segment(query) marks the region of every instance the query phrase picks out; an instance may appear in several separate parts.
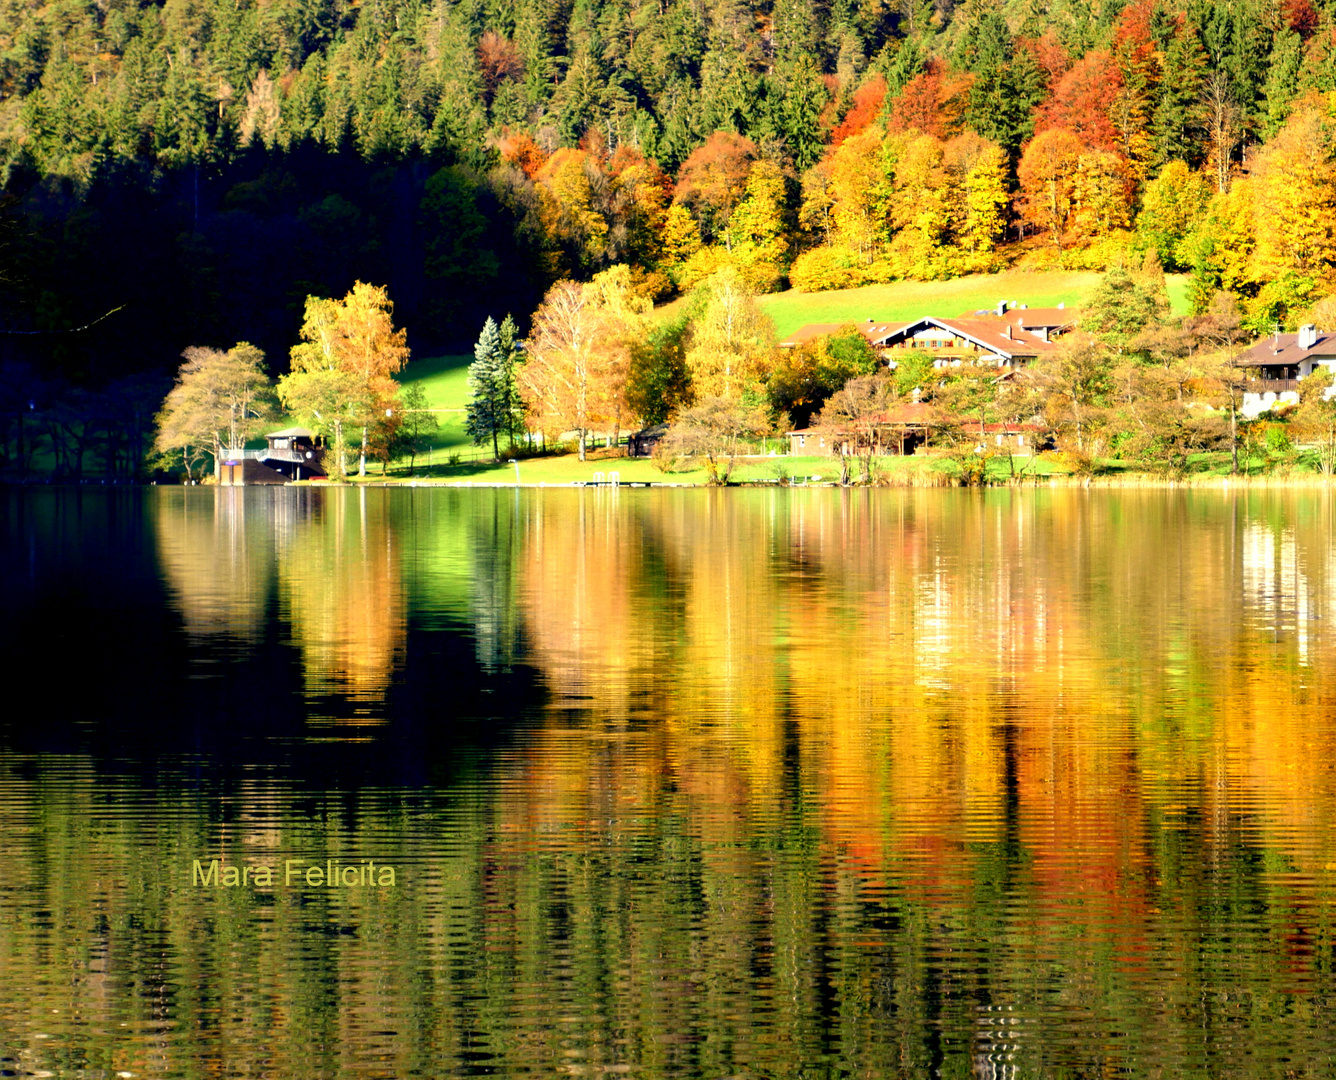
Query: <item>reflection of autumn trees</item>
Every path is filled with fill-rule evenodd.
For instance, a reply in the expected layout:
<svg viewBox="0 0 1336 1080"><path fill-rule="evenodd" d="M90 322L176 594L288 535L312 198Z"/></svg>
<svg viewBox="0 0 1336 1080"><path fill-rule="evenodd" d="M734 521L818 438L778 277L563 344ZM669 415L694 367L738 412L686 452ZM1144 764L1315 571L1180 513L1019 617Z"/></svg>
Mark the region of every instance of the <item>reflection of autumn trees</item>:
<svg viewBox="0 0 1336 1080"><path fill-rule="evenodd" d="M198 641L232 638L254 643L262 638L275 574L269 500L261 504L254 494L229 489L184 487L167 492L150 504L159 562L175 607L189 636Z"/></svg>
<svg viewBox="0 0 1336 1080"><path fill-rule="evenodd" d="M382 699L403 652L405 633L404 575L399 556L399 535L387 511L388 492L380 490L242 490L186 488L166 493L152 504L156 539L164 574L186 629L199 642L222 648L229 639L259 646L274 615L288 625L292 643L299 647L308 696L319 699L346 699L360 712Z"/></svg>
<svg viewBox="0 0 1336 1080"><path fill-rule="evenodd" d="M381 794L354 809L331 794L299 803L280 785L257 781L220 812L209 799L172 809L165 833L136 826L90 833L94 795L72 780L1 782L0 837L21 836L12 876L58 915L47 929L11 917L15 895L0 891L0 964L33 977L31 1024L85 993L43 976L51 957L107 956L102 1004L78 1003L112 1027L127 1013L124 973L179 986L170 1001L236 1063L267 1061L274 1072L547 1071L790 1075L836 1066L884 1076L966 1075L990 1054L1007 1054L1039 1076L1077 1060L1092 1069L1223 1074L1229 1047L1309 1066L1331 1041L1324 1013L1333 941L1336 775L1330 768L1336 598L1326 494L1038 491L416 492L327 497L270 524L276 553L247 571L289 619L314 691L364 700L403 659L403 625L470 627L482 666L536 665L551 693L546 714L450 792ZM51 872L52 852L86 850L101 874L119 858L222 842L238 853L281 847L364 849L391 839L422 876L389 907L270 905L207 908L150 884L134 899L73 865ZM243 626L263 608L200 554L233 534L227 518L172 511L157 522L169 582L196 617ZM154 954L128 915L142 909L172 948ZM142 1054L189 1052L146 1028L132 1043ZM94 933L65 914L106 908L116 929ZM0 990L0 1028L21 1015ZM133 999L149 1025L152 995Z"/></svg>
<svg viewBox="0 0 1336 1080"><path fill-rule="evenodd" d="M405 634L404 587L399 557L399 539L388 516L389 491L368 489L330 491L313 514L299 516L283 537L279 568L281 610L292 626L293 640L301 649L309 697L339 697L366 707L380 701L401 659Z"/></svg>
<svg viewBox="0 0 1336 1080"><path fill-rule="evenodd" d="M1229 928L1212 914L1220 873L1185 863L1185 847L1208 866L1259 858L1287 869L1257 880L1273 910L1308 909L1330 886L1336 783L1320 751L1334 733L1324 685L1334 645L1316 629L1333 596L1325 499L1146 493L946 494L936 493L732 493L716 501L698 493L640 501L549 500L530 517L523 590L533 651L567 711L575 708L596 733L583 737L562 724L532 749L523 784L550 829L601 814L587 804L609 786L657 806L667 798L681 810L719 881L746 875L738 850L765 837L787 838L796 812L851 894L889 889L981 924L980 895L1028 910L1023 940L996 955L1017 980L1038 965L1074 964L1072 933L1079 935L1086 1006L1119 977L1237 978L1239 965L1182 971L1178 931L1205 938ZM605 732L630 740L614 781L590 781L586 762L605 758ZM760 924L777 933L771 909Z"/></svg>

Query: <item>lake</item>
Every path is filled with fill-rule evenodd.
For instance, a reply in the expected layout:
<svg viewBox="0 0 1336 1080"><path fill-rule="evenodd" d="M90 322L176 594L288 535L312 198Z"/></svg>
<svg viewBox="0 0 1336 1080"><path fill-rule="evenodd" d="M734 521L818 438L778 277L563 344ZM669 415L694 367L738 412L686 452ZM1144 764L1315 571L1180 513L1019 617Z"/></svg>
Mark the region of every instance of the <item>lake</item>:
<svg viewBox="0 0 1336 1080"><path fill-rule="evenodd" d="M11 703L0 715L0 1075L182 1077L626 1076L631 1077L1333 1077L1336 1063L1336 499L1326 491L101 489L0 490L0 651Z"/></svg>

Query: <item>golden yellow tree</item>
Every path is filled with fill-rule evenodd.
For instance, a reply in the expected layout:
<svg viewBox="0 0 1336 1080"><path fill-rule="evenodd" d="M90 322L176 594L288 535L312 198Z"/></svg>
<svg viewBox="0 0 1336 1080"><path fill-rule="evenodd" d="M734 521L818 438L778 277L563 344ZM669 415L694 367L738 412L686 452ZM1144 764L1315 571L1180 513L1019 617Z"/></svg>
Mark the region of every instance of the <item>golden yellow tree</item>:
<svg viewBox="0 0 1336 1080"><path fill-rule="evenodd" d="M734 211L729 224L730 245L735 263L750 286L758 292L771 292L778 286L788 248L784 227L785 182L780 168L772 162L763 160L753 163L746 185L744 198Z"/></svg>
<svg viewBox="0 0 1336 1080"><path fill-rule="evenodd" d="M856 253L861 263L871 262L883 252L887 241L887 204L890 186L883 164L883 148L880 133L873 128L845 140L831 158L828 167L828 189L836 243Z"/></svg>
<svg viewBox="0 0 1336 1080"><path fill-rule="evenodd" d="M1073 187L1074 212L1072 222L1074 232L1081 241L1090 241L1128 224L1130 215L1129 184L1126 164L1117 154L1097 149L1090 149L1078 156Z"/></svg>
<svg viewBox="0 0 1336 1080"><path fill-rule="evenodd" d="M608 422L615 431L629 415L625 394L632 348L646 336L650 304L636 293L630 268L618 265L585 284L569 281L557 282L548 292L535 314L524 362L516 369L516 383L529 413L545 433L576 432L579 459L585 460L588 436L598 422Z"/></svg>
<svg viewBox="0 0 1336 1080"><path fill-rule="evenodd" d="M702 248L702 238L698 224L684 205L675 204L668 208L664 218L660 245L663 267L676 282L682 267Z"/></svg>
<svg viewBox="0 0 1336 1080"><path fill-rule="evenodd" d="M572 249L582 263L593 263L604 256L610 226L595 204L589 156L584 150L562 149L555 152L535 177L540 203L540 214L546 234L557 239Z"/></svg>
<svg viewBox="0 0 1336 1080"><path fill-rule="evenodd" d="M1074 209L1076 176L1084 144L1074 133L1054 127L1039 134L1026 147L1018 167L1018 178L1023 196L1022 209L1026 220L1049 233L1056 248L1060 250Z"/></svg>
<svg viewBox="0 0 1336 1080"><path fill-rule="evenodd" d="M385 288L358 282L342 301L308 296L301 331L302 342L291 350L291 372L279 380L278 393L285 407L317 432L332 440L331 475L339 478L347 474L347 433L360 428L359 474L364 476L369 436L373 430L385 438L392 434L399 389L392 376L403 368L410 355L405 330L393 328L392 305Z"/></svg>
<svg viewBox="0 0 1336 1080"><path fill-rule="evenodd" d="M264 352L244 341L225 351L194 346L185 350L175 386L168 395L157 418L155 449L159 452L180 451L188 477L202 454L212 454L216 461L224 450L239 449L273 419L277 411L273 388L265 371Z"/></svg>
<svg viewBox="0 0 1336 1080"><path fill-rule="evenodd" d="M754 294L736 269L727 266L704 283L705 300L701 313L693 323L690 346L685 357L694 393L698 398L715 397L731 400L741 399L746 392L759 390L759 380L774 350L776 337L772 321L759 307Z"/></svg>
<svg viewBox="0 0 1336 1080"><path fill-rule="evenodd" d="M976 255L984 255L993 251L1005 228L1005 210L1008 203L1006 157L1004 151L995 144L971 132L967 132L947 142L944 152L944 164L953 185L954 229L958 246Z"/></svg>
<svg viewBox="0 0 1336 1080"><path fill-rule="evenodd" d="M1292 270L1302 272L1322 271L1336 265L1336 166L1332 160L1332 146L1322 115L1315 107L1298 110L1260 155L1255 168L1254 213L1257 241L1255 256L1260 276L1271 277Z"/></svg>

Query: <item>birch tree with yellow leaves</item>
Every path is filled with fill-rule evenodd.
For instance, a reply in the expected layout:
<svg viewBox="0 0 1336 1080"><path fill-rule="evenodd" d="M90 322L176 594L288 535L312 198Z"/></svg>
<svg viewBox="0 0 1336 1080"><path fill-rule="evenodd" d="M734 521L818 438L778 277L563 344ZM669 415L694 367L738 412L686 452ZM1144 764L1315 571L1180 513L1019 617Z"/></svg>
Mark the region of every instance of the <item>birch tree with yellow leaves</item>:
<svg viewBox="0 0 1336 1080"><path fill-rule="evenodd" d="M575 432L579 459L585 460L589 435L597 424L606 424L618 437L621 425L631 418L625 395L633 350L648 337L650 303L635 292L630 267L619 265L583 284L567 280L553 285L535 313L524 362L516 369L516 382L529 415L546 434Z"/></svg>
<svg viewBox="0 0 1336 1080"><path fill-rule="evenodd" d="M753 293L736 269L729 267L717 273L704 284L704 304L692 327L691 342L685 357L694 393L699 400L709 396L738 401L749 392L759 394L761 377L777 343L773 322L760 308Z"/></svg>

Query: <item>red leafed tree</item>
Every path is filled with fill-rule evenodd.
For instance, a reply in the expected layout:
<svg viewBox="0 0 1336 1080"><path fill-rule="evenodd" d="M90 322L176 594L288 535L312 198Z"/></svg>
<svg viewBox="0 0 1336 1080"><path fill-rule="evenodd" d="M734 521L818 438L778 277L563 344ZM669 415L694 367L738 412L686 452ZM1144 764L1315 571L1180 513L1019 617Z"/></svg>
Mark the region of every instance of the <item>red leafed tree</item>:
<svg viewBox="0 0 1336 1080"><path fill-rule="evenodd" d="M888 125L891 131L904 131L915 130L941 138L949 137L958 131L972 76L951 73L937 57L928 61L925 71L907 83L892 105Z"/></svg>
<svg viewBox="0 0 1336 1080"><path fill-rule="evenodd" d="M831 148L838 147L846 138L858 134L867 129L880 113L888 87L885 79L881 74L876 74L860 86L853 96L852 105L839 124L834 129L831 136Z"/></svg>
<svg viewBox="0 0 1336 1080"><path fill-rule="evenodd" d="M1090 146L1110 150L1118 146L1118 133L1110 118L1110 111L1122 85L1122 78L1117 66L1107 52L1092 50L1059 79L1049 100L1040 107L1036 119L1036 133L1061 128L1076 134Z"/></svg>
<svg viewBox="0 0 1336 1080"><path fill-rule="evenodd" d="M1310 0L1285 0L1281 7L1281 15L1288 27L1299 35L1306 41L1318 29L1319 15Z"/></svg>
<svg viewBox="0 0 1336 1080"><path fill-rule="evenodd" d="M1037 39L1019 38L1016 43L1018 48L1026 48L1031 52L1041 70L1045 72L1050 89L1056 86L1059 80L1065 75L1072 65L1070 57L1053 30L1049 28Z"/></svg>
<svg viewBox="0 0 1336 1080"><path fill-rule="evenodd" d="M1126 49L1134 50L1139 55L1143 53L1148 56L1155 51L1155 43L1152 33L1152 20L1155 10L1160 5L1160 0L1135 0L1123 9L1119 16L1114 36L1115 50L1121 52Z"/></svg>

